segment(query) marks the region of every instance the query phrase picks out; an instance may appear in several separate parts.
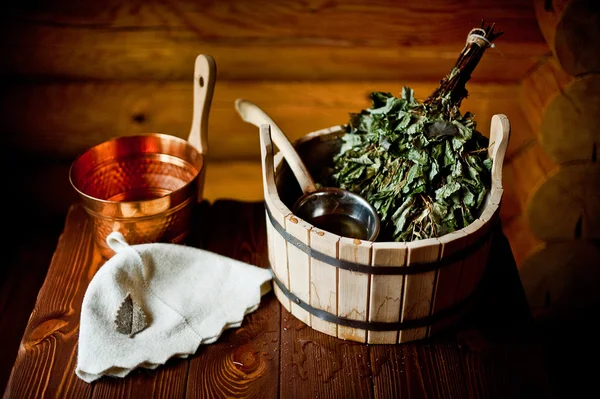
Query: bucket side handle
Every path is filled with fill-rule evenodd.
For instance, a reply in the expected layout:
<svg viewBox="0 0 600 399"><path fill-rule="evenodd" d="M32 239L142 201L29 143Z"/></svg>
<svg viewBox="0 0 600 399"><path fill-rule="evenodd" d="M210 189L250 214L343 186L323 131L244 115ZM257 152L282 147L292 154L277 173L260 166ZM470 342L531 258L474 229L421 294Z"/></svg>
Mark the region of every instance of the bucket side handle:
<svg viewBox="0 0 600 399"><path fill-rule="evenodd" d="M502 169L505 155L510 137L510 131L511 129L509 120L507 116L503 114L494 114L491 121L488 155L493 161L491 170L492 186L496 185L498 188L502 188Z"/></svg>
<svg viewBox="0 0 600 399"><path fill-rule="evenodd" d="M193 114L191 130L187 141L196 148L201 154L206 155L208 151L208 122L216 78L216 64L214 59L211 55L199 54L195 61L193 88Z"/></svg>
<svg viewBox="0 0 600 399"><path fill-rule="evenodd" d="M271 137L271 126L268 124L261 124L259 127L259 137L261 148L262 171L263 183L263 188L265 200L276 198L278 198L278 195L275 182L275 177L273 155L273 145Z"/></svg>

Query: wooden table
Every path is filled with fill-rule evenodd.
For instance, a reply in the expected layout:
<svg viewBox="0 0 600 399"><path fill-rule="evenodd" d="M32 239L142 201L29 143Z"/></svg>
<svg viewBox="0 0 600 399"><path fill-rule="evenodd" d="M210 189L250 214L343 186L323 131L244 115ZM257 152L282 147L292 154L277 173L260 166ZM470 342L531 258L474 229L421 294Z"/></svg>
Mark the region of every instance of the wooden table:
<svg viewBox="0 0 600 399"><path fill-rule="evenodd" d="M542 349L536 335L508 242L500 230L493 243L482 296L462 325L430 339L401 345L368 345L345 341L317 332L296 319L281 306L272 293L266 294L258 310L247 316L241 328L227 330L216 343L200 347L195 355L187 359L175 359L154 370L138 369L123 379L105 377L91 384L84 383L74 374L81 304L87 285L104 261L93 245L90 225L82 208L75 203L69 210L64 228L23 337L4 398L31 398L54 397L83 398L158 397L171 398L192 397L211 398L234 397L265 398L391 398L395 397L460 398L530 398L551 397L543 363ZM189 244L267 268L264 204L219 200L213 204L201 203L194 221L195 231Z"/></svg>

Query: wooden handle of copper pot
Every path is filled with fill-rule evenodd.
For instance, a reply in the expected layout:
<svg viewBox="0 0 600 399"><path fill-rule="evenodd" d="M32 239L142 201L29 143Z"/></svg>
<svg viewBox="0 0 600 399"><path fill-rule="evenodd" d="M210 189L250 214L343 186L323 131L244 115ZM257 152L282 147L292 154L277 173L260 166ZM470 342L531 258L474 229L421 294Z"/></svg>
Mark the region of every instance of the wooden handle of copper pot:
<svg viewBox="0 0 600 399"><path fill-rule="evenodd" d="M188 140L200 153L206 155L208 151L208 121L216 78L216 64L213 57L208 55L201 54L196 57L194 72L193 107L193 116L192 125Z"/></svg>
<svg viewBox="0 0 600 399"><path fill-rule="evenodd" d="M283 154L285 159L297 180L303 193L310 193L316 191L316 186L314 181L308 170L293 146L287 137L274 121L259 107L253 103L249 101L241 99L237 99L235 105L238 112L243 120L260 128L264 124L270 125L270 135L273 142Z"/></svg>

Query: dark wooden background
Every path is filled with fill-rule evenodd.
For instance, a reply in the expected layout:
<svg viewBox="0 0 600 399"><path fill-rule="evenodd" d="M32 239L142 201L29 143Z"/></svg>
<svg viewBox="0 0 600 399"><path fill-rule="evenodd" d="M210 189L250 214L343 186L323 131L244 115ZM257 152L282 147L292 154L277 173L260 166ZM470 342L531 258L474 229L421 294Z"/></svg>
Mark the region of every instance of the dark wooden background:
<svg viewBox="0 0 600 399"><path fill-rule="evenodd" d="M234 109L234 99L245 98L258 104L275 119L291 139L347 121L348 114L369 106L368 93L377 90L398 93L404 84L412 87L420 99L428 95L452 66L464 44L467 33L484 19L506 33L496 41L496 48L488 49L468 85L470 95L461 108L475 113L481 132L488 134L491 115L502 112L510 118L512 129L503 178L505 190L501 212L503 227L519 267L544 243L531 232L525 212L534 189L556 166L541 146L538 133L546 92L553 93L569 80L557 67L550 47L539 29L538 18L553 1L525 0L440 0L415 2L350 0L223 0L205 1L177 0L80 2L75 0L9 2L0 14L0 121L0 136L3 140L2 170L8 232L6 266L0 270L0 329L3 343L0 361L0 386L4 385L17 350L18 344L55 247L69 206L77 199L68 181L68 168L75 157L90 147L112 137L146 132L164 132L186 138L191 125L193 59L200 53L212 55L217 62L217 81L209 123L209 165L205 191L206 199L263 200L257 129L241 121ZM551 375L559 376L566 372L564 364L574 350L557 357L552 345L572 338L572 330L564 331L563 320L544 326ZM571 384L558 377L551 380L561 389Z"/></svg>

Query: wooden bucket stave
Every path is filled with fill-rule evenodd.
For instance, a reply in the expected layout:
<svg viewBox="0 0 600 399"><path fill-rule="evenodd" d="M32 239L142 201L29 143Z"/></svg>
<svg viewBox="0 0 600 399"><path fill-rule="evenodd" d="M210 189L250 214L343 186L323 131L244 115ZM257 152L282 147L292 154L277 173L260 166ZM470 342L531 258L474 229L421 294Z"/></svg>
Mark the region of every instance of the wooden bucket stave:
<svg viewBox="0 0 600 399"><path fill-rule="evenodd" d="M274 155L268 129L261 129L261 151L267 226L269 260L274 274L274 291L281 304L297 318L318 331L347 340L377 344L388 344L415 341L432 335L456 324L475 295L487 262L491 240L498 219L502 192L502 165L509 137L510 126L506 115L495 115L492 119L489 154L494 160L492 171L492 186L480 217L465 228L440 237L410 242L370 242L339 236L317 228L293 214L290 208L301 192L281 153ZM343 125L310 133L294 143L312 175L316 175L339 144L337 138L344 132Z"/></svg>

